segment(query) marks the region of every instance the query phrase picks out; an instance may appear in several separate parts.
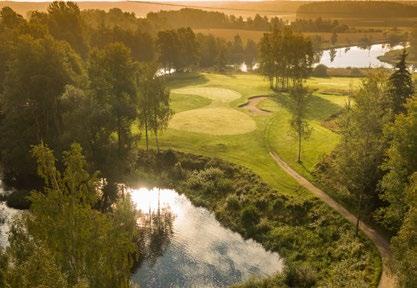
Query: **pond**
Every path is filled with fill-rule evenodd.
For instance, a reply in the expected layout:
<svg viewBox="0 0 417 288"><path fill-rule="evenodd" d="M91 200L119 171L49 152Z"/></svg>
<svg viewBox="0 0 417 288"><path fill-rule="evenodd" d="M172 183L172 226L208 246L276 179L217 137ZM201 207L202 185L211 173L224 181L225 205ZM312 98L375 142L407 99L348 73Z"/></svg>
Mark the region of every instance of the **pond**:
<svg viewBox="0 0 417 288"><path fill-rule="evenodd" d="M153 217L153 229L162 223L164 229L157 230L162 233L153 233L150 252L140 267L132 276L132 282L139 284L141 288L190 287L224 287L241 282L253 277L263 277L282 271L284 263L281 257L276 253L266 251L260 244L252 240L245 240L238 234L222 226L211 212L206 209L193 206L189 199L173 190L161 189L129 189L133 201L137 209L141 211L141 216L138 220L139 225L143 226L140 233L144 234L151 215L160 217ZM0 246L6 247L10 220L20 211L9 207L4 203L0 201L0 219L4 218L4 222L0 221ZM1 186L0 181L0 193L5 193Z"/></svg>
<svg viewBox="0 0 417 288"><path fill-rule="evenodd" d="M344 68L348 67L357 68L366 68L370 67L374 68L379 67L390 68L393 66L379 60L378 57L383 55L389 51L399 49L401 49L405 46L399 45L391 47L390 45L386 44L375 44L366 48L362 48L358 46L346 47L328 50L324 50L320 59L319 63L333 68Z"/></svg>
<svg viewBox="0 0 417 288"><path fill-rule="evenodd" d="M267 276L283 270L283 261L277 253L268 252L258 243L252 240L245 240L237 233L225 228L216 220L214 215L206 209L193 206L189 199L173 190L159 189L142 189L130 190L134 202L139 210L146 212L145 217L154 211L170 211L172 215L172 235L160 254L155 258L145 260L133 276L132 280L143 288L174 287L224 287L247 280L252 277Z"/></svg>

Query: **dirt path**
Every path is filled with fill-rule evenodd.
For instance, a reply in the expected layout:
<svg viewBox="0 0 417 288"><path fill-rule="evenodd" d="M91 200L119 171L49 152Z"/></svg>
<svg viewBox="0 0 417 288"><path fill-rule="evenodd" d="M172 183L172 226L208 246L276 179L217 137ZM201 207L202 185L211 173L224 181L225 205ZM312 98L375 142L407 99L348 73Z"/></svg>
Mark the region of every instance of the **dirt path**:
<svg viewBox="0 0 417 288"><path fill-rule="evenodd" d="M248 99L248 102L239 106L239 107L247 110L252 113L256 115L267 115L272 113L269 111L258 108L257 105L263 100L267 99L269 97L267 96L256 96Z"/></svg>
<svg viewBox="0 0 417 288"><path fill-rule="evenodd" d="M339 204L323 191L315 186L310 182L295 171L274 152L270 152L271 156L278 165L301 185L339 213L346 219L356 225L356 217L342 206ZM389 288L396 287L394 276L390 272L388 264L390 261L392 256L389 244L377 231L363 223L360 223L360 230L370 239L374 242L381 256L383 264L382 273L378 288Z"/></svg>

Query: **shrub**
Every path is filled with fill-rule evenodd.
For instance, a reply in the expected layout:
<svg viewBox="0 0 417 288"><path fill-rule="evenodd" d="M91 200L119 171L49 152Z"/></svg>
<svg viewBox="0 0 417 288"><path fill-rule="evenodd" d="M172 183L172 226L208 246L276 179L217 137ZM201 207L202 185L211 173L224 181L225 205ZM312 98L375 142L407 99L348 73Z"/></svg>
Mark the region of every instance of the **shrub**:
<svg viewBox="0 0 417 288"><path fill-rule="evenodd" d="M242 209L241 214L241 221L245 228L249 228L254 226L258 224L260 220L260 218L259 213L258 213L256 208L252 205L249 205Z"/></svg>
<svg viewBox="0 0 417 288"><path fill-rule="evenodd" d="M226 198L226 207L231 210L235 211L239 209L240 207L240 202L238 196L237 196L234 194L230 195Z"/></svg>

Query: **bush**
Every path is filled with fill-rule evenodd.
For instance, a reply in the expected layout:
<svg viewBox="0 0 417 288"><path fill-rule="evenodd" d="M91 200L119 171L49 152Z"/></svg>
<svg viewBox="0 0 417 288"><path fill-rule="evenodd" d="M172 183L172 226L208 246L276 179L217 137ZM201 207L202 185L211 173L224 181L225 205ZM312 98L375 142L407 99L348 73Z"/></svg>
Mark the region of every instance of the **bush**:
<svg viewBox="0 0 417 288"><path fill-rule="evenodd" d="M231 189L231 183L229 179L224 178L224 173L221 169L217 168L210 167L203 170L198 171L194 171L186 181L186 186L190 189L195 190L199 190L205 193L212 194L218 194L225 193Z"/></svg>
<svg viewBox="0 0 417 288"><path fill-rule="evenodd" d="M252 205L247 205L241 212L241 221L245 228L250 228L258 224L260 220L260 218L259 213L258 213L256 208Z"/></svg>
<svg viewBox="0 0 417 288"><path fill-rule="evenodd" d="M315 272L310 268L306 266L301 265L297 266L293 265L289 265L285 268L287 268L285 272L285 283L290 287L307 288L314 287L316 283Z"/></svg>
<svg viewBox="0 0 417 288"><path fill-rule="evenodd" d="M240 203L239 199L236 195L232 194L233 195L229 195L226 200L226 207L231 210L235 211L239 209L240 207Z"/></svg>

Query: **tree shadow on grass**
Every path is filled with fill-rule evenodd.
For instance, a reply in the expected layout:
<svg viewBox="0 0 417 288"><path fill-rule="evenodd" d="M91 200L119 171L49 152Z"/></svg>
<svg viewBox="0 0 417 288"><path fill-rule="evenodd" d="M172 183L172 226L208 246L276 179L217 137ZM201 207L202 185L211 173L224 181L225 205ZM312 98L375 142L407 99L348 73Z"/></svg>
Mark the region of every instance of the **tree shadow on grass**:
<svg viewBox="0 0 417 288"><path fill-rule="evenodd" d="M322 121L328 119L332 115L338 114L342 109L340 106L332 102L321 97L317 96L313 94L312 98L311 98L307 114L307 120L315 120ZM288 110L291 103L290 94L288 93L280 93L271 98Z"/></svg>

